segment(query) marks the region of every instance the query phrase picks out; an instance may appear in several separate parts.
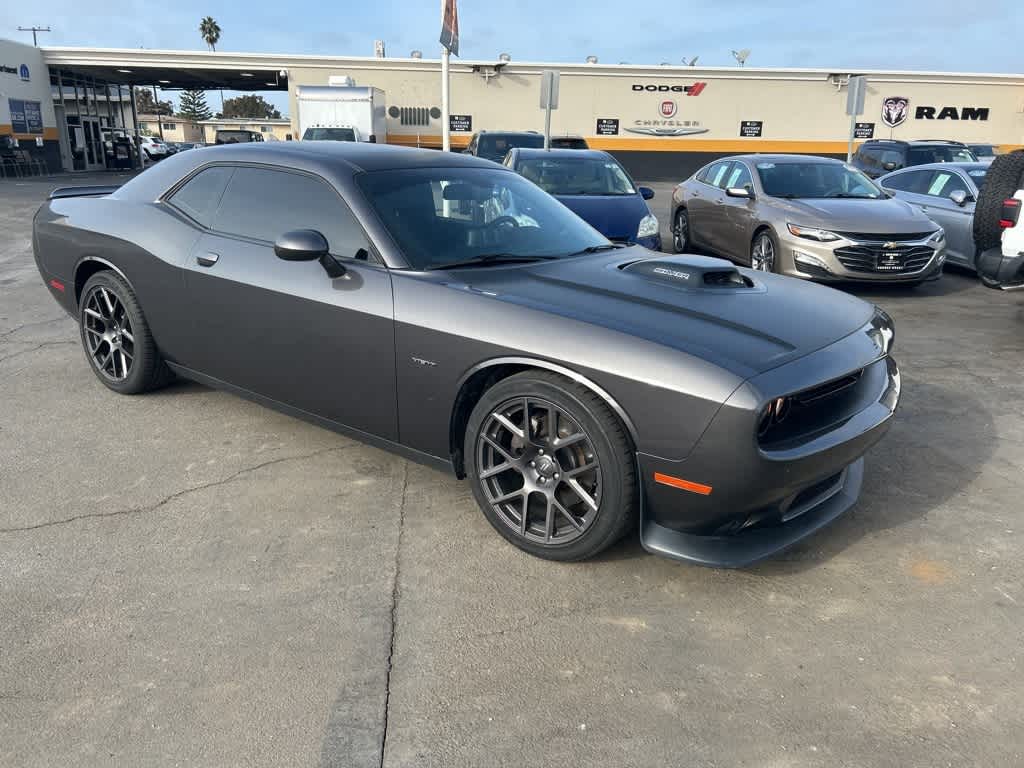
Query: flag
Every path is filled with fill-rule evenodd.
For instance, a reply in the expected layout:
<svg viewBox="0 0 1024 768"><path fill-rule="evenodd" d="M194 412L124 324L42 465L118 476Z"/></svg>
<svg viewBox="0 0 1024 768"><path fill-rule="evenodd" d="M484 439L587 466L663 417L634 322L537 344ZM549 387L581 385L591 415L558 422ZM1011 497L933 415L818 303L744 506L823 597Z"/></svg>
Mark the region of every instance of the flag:
<svg viewBox="0 0 1024 768"><path fill-rule="evenodd" d="M442 26L440 38L440 42L451 54L459 55L459 30L457 4L457 0L442 0Z"/></svg>

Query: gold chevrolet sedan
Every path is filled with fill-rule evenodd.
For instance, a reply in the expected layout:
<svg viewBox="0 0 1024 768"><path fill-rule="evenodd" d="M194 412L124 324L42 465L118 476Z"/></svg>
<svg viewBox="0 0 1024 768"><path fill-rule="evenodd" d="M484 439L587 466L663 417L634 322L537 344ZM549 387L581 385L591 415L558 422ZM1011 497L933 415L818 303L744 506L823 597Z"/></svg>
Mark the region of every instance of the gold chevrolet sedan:
<svg viewBox="0 0 1024 768"><path fill-rule="evenodd" d="M756 269L825 282L860 281L885 281L912 285L939 278L945 258L945 235L941 227L916 208L889 195L858 170L842 161L805 155L756 155L731 156L712 162L675 187L670 205L674 252L708 252Z"/></svg>

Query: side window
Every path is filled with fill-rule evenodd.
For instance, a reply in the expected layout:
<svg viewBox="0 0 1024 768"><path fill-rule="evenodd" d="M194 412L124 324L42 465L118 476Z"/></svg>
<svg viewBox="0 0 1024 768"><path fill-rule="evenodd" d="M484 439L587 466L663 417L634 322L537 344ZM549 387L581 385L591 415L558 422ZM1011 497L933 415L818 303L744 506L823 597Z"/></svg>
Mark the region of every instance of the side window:
<svg viewBox="0 0 1024 768"><path fill-rule="evenodd" d="M722 184L723 188L740 187L752 186L752 181L750 173L744 164L740 162L734 162L726 177L726 181Z"/></svg>
<svg viewBox="0 0 1024 768"><path fill-rule="evenodd" d="M732 163L729 161L720 161L710 166L702 181L714 187L721 187L727 171Z"/></svg>
<svg viewBox="0 0 1024 768"><path fill-rule="evenodd" d="M962 191L969 194L966 183L957 173L950 171L940 170L931 172L927 188L925 193L930 196L948 198L951 193L955 191Z"/></svg>
<svg viewBox="0 0 1024 768"><path fill-rule="evenodd" d="M884 186L887 188L919 194L924 194L932 175L932 171L908 171L885 181Z"/></svg>
<svg viewBox="0 0 1024 768"><path fill-rule="evenodd" d="M225 191L213 225L214 229L220 232L272 242L286 232L298 229L314 229L322 233L327 240L332 254L343 257L354 257L359 249L369 249L364 234L348 207L337 193L323 181L303 174L259 168L241 167L235 169Z"/></svg>
<svg viewBox="0 0 1024 768"><path fill-rule="evenodd" d="M169 199L170 204L177 208L204 227L210 227L225 188L233 172L232 168L221 166L215 166L199 172L174 193Z"/></svg>

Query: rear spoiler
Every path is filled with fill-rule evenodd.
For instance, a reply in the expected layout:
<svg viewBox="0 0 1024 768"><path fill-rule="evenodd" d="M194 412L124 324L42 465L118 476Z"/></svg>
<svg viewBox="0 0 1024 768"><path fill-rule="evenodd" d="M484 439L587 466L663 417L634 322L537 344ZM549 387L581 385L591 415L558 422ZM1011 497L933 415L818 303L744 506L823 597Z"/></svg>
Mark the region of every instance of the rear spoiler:
<svg viewBox="0 0 1024 768"><path fill-rule="evenodd" d="M50 192L48 199L57 199L75 197L98 196L105 196L111 194L119 189L120 185L93 185L91 186L78 186L60 187L55 189Z"/></svg>

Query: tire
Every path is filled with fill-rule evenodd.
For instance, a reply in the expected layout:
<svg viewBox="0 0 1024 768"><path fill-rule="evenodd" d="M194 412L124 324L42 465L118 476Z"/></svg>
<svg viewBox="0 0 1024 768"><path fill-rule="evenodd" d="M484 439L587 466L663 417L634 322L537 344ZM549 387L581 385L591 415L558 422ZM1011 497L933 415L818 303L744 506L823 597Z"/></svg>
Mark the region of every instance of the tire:
<svg viewBox="0 0 1024 768"><path fill-rule="evenodd" d="M779 268L779 247L777 238L772 230L768 229L763 229L756 234L751 243L750 262L751 268L761 271L778 273ZM762 242L766 243L770 248L770 261L764 261L758 254L758 250Z"/></svg>
<svg viewBox="0 0 1024 768"><path fill-rule="evenodd" d="M465 469L477 501L487 520L504 538L531 555L550 560L575 561L593 557L637 527L639 506L634 453L622 423L603 400L579 383L545 371L528 371L503 379L485 392L469 417L464 439ZM555 436L565 443L561 448L548 432L553 407L555 411ZM521 417L524 402L529 404L529 421ZM496 417L503 413L511 429ZM529 439L525 437L524 423L529 423Z"/></svg>
<svg viewBox="0 0 1024 768"><path fill-rule="evenodd" d="M94 274L83 287L79 307L79 325L83 349L91 368L103 384L113 391L126 395L143 393L164 386L173 379L173 375L161 357L152 336L136 295L127 282L115 272L107 270Z"/></svg>
<svg viewBox="0 0 1024 768"><path fill-rule="evenodd" d="M973 219L973 233L977 251L981 252L1000 246L1002 230L999 225L1003 200L1010 198L1024 186L1024 153L1013 152L995 157L986 174L984 184L975 207Z"/></svg>
<svg viewBox="0 0 1024 768"><path fill-rule="evenodd" d="M676 212L673 219L672 228L672 249L673 253L686 253L690 244L688 235L689 231L688 214L686 208L680 207ZM680 226L682 226L682 236L680 236Z"/></svg>

